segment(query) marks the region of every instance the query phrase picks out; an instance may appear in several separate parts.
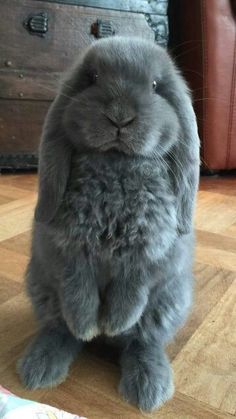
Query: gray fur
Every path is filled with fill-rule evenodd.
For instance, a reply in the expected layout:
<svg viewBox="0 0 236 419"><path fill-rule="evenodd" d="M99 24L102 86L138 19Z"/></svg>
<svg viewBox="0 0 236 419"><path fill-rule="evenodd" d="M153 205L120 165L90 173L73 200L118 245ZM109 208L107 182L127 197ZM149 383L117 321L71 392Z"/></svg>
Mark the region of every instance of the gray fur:
<svg viewBox="0 0 236 419"><path fill-rule="evenodd" d="M167 53L152 43L133 38L114 37L96 42L87 50L64 80L46 119L40 150L39 197L35 215L31 260L28 268L27 279L28 289L41 330L18 366L23 381L29 388L42 387L60 382L66 374L76 352L81 349L82 341L90 340L97 335L103 335L112 342L123 347L121 361L122 375L119 389L125 399L145 410L150 410L159 406L173 394L171 367L163 349L185 320L191 303L192 288L193 212L199 172L199 142L195 117L187 87ZM44 373L37 374L42 357L44 361ZM157 80L157 89L153 90L153 80Z"/></svg>

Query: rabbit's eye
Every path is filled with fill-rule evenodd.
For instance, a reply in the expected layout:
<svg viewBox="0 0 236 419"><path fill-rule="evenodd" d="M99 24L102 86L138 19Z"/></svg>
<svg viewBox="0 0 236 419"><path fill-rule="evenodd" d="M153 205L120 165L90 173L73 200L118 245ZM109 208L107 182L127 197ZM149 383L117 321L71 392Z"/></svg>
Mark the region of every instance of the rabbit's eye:
<svg viewBox="0 0 236 419"><path fill-rule="evenodd" d="M157 86L158 84L156 80L155 79L152 83L153 90L156 91L157 90Z"/></svg>
<svg viewBox="0 0 236 419"><path fill-rule="evenodd" d="M92 82L95 83L96 83L98 78L98 74L97 73L93 73L92 78Z"/></svg>
<svg viewBox="0 0 236 419"><path fill-rule="evenodd" d="M98 74L96 70L90 69L89 69L86 75L88 80L88 84L91 85L96 83L98 78Z"/></svg>

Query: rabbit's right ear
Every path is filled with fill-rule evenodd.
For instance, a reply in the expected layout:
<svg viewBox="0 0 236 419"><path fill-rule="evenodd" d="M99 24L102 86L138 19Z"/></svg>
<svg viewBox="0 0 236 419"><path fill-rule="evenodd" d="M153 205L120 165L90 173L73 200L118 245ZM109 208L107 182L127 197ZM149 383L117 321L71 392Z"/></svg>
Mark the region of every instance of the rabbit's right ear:
<svg viewBox="0 0 236 419"><path fill-rule="evenodd" d="M39 193L38 200L35 212L35 220L38 222L42 222L46 223L51 221L55 214L63 198L69 176L71 157L71 147L61 122L62 119L60 97L58 102L57 98L51 108L46 119L39 152Z"/></svg>
<svg viewBox="0 0 236 419"><path fill-rule="evenodd" d="M193 223L193 213L195 206L196 193L198 188L199 178L200 154L199 156L200 146L196 117L193 109L191 97L186 83L177 69L173 66L171 71L169 72L166 86L166 94L170 102L176 111L181 127L181 131L177 142L171 150L170 161L173 182L178 204L177 205L178 227L179 234L187 234L191 231Z"/></svg>

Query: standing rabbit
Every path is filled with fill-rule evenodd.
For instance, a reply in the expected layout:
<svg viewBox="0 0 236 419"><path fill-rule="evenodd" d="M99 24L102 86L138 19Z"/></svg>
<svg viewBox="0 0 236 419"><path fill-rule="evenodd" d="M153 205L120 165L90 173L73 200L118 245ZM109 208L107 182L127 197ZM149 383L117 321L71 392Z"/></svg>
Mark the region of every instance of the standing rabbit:
<svg viewBox="0 0 236 419"><path fill-rule="evenodd" d="M192 285L193 213L199 174L199 141L195 117L187 87L166 51L152 43L136 38L114 37L98 41L88 48L63 82L46 120L40 150L39 181L39 196L35 214L31 258L27 272L28 291L39 323L39 331L17 366L23 383L31 389L56 385L65 379L71 363L85 342L101 335L122 346L120 392L124 398L145 411L159 406L173 395L172 369L165 353L165 346L184 322L191 304Z"/></svg>

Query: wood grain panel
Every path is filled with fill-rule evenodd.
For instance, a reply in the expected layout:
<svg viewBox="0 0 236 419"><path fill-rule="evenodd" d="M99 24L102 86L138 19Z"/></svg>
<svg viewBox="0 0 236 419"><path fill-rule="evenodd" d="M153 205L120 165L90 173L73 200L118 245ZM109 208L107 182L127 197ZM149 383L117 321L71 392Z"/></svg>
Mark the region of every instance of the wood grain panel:
<svg viewBox="0 0 236 419"><path fill-rule="evenodd" d="M10 176L6 174L1 174L0 177L0 186L14 187L22 189L22 194L24 190L29 191L27 192L31 191L35 192L37 190L37 186L38 182L37 181L37 177L33 174L28 173L26 177L23 173L18 173L20 174L11 174L11 176Z"/></svg>
<svg viewBox="0 0 236 419"><path fill-rule="evenodd" d="M7 239L31 229L33 213L35 205L36 197L34 194L29 194L29 197L24 199L16 200L1 206L0 209L0 242Z"/></svg>
<svg viewBox="0 0 236 419"><path fill-rule="evenodd" d="M196 255L196 260L219 268L230 269L234 271L236 271L236 254L232 252L216 249L208 247L197 246Z"/></svg>
<svg viewBox="0 0 236 419"><path fill-rule="evenodd" d="M56 72L50 73L44 72L40 73L37 71L30 71L26 69L14 70L0 70L0 98L5 99L21 99L21 101L26 100L53 100L56 94L57 88L61 74Z"/></svg>
<svg viewBox="0 0 236 419"><path fill-rule="evenodd" d="M196 222L195 224L197 229L202 230L208 231L214 233L220 233L232 225L230 224L236 223L236 215L235 211L236 201L236 194L232 195L227 195L214 192L212 193L208 193L204 191L200 191L198 197L199 205L196 212Z"/></svg>
<svg viewBox="0 0 236 419"><path fill-rule="evenodd" d="M29 230L29 231L21 233L21 234L14 236L9 239L3 241L0 246L6 249L7 249L11 250L20 254L20 255L29 256L30 252L31 242L31 230Z"/></svg>
<svg viewBox="0 0 236 419"><path fill-rule="evenodd" d="M32 101L10 100L0 100L0 136L1 152L15 152L13 153L22 152L35 152L38 150L38 146L44 120L51 102L43 101Z"/></svg>
<svg viewBox="0 0 236 419"><path fill-rule="evenodd" d="M193 306L188 319L184 328L181 329L174 340L175 341L168 346L168 353L172 361L188 341L197 328L199 327L207 315L217 303L228 289L236 277L236 273L229 270L221 269L214 266L209 266L200 262L196 264L195 273L195 290Z"/></svg>
<svg viewBox="0 0 236 419"><path fill-rule="evenodd" d="M235 388L236 384L236 330L235 326L236 322L236 278L235 280L216 306L212 310L174 361L174 368L176 375L176 381L178 389L182 393L195 398L217 408L224 405L228 412L234 414L236 410Z"/></svg>
<svg viewBox="0 0 236 419"><path fill-rule="evenodd" d="M0 245L0 274L4 275L5 277L6 278L11 279L20 283L23 283L24 275L27 263L28 263L28 257L20 253L15 252L11 250L9 250ZM11 269L9 269L9 266L11 266Z"/></svg>

